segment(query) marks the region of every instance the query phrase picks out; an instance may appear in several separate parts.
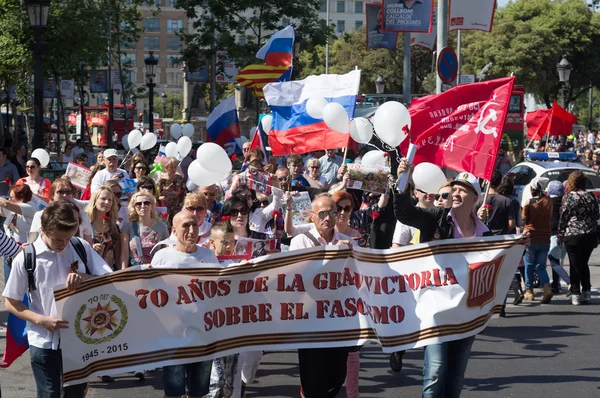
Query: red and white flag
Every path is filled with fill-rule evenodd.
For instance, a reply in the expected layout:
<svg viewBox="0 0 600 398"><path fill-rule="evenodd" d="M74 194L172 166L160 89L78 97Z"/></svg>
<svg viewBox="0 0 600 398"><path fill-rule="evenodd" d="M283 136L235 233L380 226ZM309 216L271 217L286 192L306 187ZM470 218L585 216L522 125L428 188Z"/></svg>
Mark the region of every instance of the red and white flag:
<svg viewBox="0 0 600 398"><path fill-rule="evenodd" d="M510 77L472 84L457 86L441 94L427 96L413 101L409 108L411 119L411 142L417 146L413 164L428 162L460 172L469 172L479 178L489 180L493 172L506 115L514 82L514 77ZM408 144L405 139L401 153L407 153Z"/></svg>

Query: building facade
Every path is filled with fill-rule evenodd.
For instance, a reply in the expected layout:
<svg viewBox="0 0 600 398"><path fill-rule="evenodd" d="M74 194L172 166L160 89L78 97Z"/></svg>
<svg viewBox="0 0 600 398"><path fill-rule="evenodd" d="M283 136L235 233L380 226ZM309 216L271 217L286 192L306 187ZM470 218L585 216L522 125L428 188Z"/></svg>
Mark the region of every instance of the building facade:
<svg viewBox="0 0 600 398"><path fill-rule="evenodd" d="M326 20L327 10L327 2L329 2L329 15L330 23L335 25L335 31L338 35L358 29L366 23L366 18L365 7L366 1L350 0L322 0L319 15L322 19Z"/></svg>

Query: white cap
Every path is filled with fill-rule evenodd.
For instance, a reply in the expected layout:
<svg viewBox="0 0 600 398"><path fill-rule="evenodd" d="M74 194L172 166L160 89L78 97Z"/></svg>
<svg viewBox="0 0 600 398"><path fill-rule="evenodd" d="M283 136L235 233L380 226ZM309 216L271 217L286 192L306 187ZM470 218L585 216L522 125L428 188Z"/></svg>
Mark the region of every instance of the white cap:
<svg viewBox="0 0 600 398"><path fill-rule="evenodd" d="M481 190L478 178L471 174L466 172L462 172L451 182L451 186L458 184L470 189L475 192L477 196L481 196Z"/></svg>
<svg viewBox="0 0 600 398"><path fill-rule="evenodd" d="M115 156L119 157L116 149L112 149L112 148L110 149L106 149L103 153L104 157L107 158Z"/></svg>
<svg viewBox="0 0 600 398"><path fill-rule="evenodd" d="M534 189L538 189L542 191L545 191L549 183L549 179L545 177L535 177L531 182L531 188Z"/></svg>

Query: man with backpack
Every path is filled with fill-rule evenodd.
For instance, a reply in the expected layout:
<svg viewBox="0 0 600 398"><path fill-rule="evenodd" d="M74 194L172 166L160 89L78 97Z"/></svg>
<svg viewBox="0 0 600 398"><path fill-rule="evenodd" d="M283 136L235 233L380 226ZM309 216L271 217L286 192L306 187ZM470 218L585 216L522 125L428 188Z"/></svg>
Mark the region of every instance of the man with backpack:
<svg viewBox="0 0 600 398"><path fill-rule="evenodd" d="M91 247L86 241L76 237L80 222L79 211L75 204L63 201L51 203L44 211L41 218L41 235L14 258L12 265L12 270L3 294L6 299L6 308L11 313L27 322L27 332L30 349L30 358L39 398L57 398L61 397L62 379L62 367L60 329L69 328L69 323L57 317L54 301L53 288L59 285L65 285L68 290L76 290L82 282L96 275L103 275L113 271L106 263ZM64 398L83 397L86 384L64 387ZM28 292L30 305L28 309L22 302L23 297Z"/></svg>

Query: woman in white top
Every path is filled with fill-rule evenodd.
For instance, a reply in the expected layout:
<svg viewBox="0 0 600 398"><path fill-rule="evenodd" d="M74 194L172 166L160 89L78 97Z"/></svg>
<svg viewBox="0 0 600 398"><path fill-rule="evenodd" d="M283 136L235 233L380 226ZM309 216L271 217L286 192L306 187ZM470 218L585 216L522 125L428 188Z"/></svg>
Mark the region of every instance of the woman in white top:
<svg viewBox="0 0 600 398"><path fill-rule="evenodd" d="M75 155L72 153L73 145L71 142L67 142L63 154L61 154L59 158L59 162L62 168L66 169L68 163L70 162L74 162Z"/></svg>
<svg viewBox="0 0 600 398"><path fill-rule="evenodd" d="M255 190L251 189L246 185L241 185L236 190L232 192L232 197L236 196L246 200L250 209L249 222L249 226L250 230L260 233L265 233L265 229L267 222L273 218L273 212L280 209L282 205L282 201L283 191L277 189L273 189L272 192L273 199L270 205L263 208L261 208L261 204L256 197L256 193Z"/></svg>
<svg viewBox="0 0 600 398"><path fill-rule="evenodd" d="M28 234L31 228L32 219L37 209L30 202L33 195L29 185L16 185L11 188L9 195L9 199L0 198L0 214L6 218L4 224L4 229L7 235L13 239L18 243L26 243L28 238Z"/></svg>

